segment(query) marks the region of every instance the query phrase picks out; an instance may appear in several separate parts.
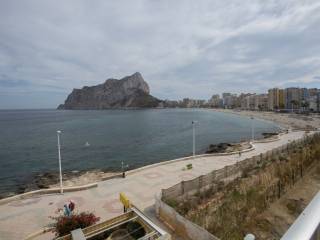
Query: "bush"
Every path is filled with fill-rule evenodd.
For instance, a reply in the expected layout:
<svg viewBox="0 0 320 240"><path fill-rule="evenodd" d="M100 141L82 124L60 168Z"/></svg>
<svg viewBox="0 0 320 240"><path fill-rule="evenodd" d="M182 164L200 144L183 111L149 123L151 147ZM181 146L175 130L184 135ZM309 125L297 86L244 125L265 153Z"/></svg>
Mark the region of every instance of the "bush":
<svg viewBox="0 0 320 240"><path fill-rule="evenodd" d="M73 230L80 228L82 228L82 229L94 224L100 220L100 218L95 216L93 213L87 212L83 212L79 213L76 213L70 216L64 216L64 215L56 217L50 217L55 221L53 224L54 229L53 230L56 236L63 236L70 233Z"/></svg>
<svg viewBox="0 0 320 240"><path fill-rule="evenodd" d="M293 215L298 216L303 210L305 206L303 205L303 201L301 200L292 199L288 199L287 202L286 206L290 213L291 214L295 214Z"/></svg>
<svg viewBox="0 0 320 240"><path fill-rule="evenodd" d="M164 199L165 203L171 207L174 208L176 208L179 204L176 200L171 198L172 199Z"/></svg>
<svg viewBox="0 0 320 240"><path fill-rule="evenodd" d="M193 167L191 163L189 164L186 165L186 166L188 170L192 169Z"/></svg>

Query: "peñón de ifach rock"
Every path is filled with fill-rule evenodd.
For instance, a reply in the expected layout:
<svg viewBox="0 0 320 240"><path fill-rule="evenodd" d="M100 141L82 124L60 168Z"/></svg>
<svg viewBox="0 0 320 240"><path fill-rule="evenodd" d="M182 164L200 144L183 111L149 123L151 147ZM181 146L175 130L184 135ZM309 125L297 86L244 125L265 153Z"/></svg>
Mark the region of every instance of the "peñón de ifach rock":
<svg viewBox="0 0 320 240"><path fill-rule="evenodd" d="M80 110L93 109L106 109L129 108L152 108L157 107L161 101L150 94L150 90L148 84L144 80L140 73L137 72L132 75L125 77L119 80L115 79L109 79L105 81L105 83L90 87L86 86L81 89L73 89L72 93L67 98L64 104L59 105L57 109L76 109Z"/></svg>

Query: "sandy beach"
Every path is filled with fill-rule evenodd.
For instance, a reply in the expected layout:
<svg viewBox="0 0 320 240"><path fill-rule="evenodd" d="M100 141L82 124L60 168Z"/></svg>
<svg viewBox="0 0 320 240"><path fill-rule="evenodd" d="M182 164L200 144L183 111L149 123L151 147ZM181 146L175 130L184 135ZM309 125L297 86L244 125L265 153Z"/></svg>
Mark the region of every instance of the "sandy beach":
<svg viewBox="0 0 320 240"><path fill-rule="evenodd" d="M314 114L306 115L291 113L283 113L252 111L241 110L223 109L213 109L214 111L218 111L228 113L242 115L240 116L252 117L261 119L274 122L280 126L285 129L301 130L312 129L318 129L320 126L320 115L318 114Z"/></svg>

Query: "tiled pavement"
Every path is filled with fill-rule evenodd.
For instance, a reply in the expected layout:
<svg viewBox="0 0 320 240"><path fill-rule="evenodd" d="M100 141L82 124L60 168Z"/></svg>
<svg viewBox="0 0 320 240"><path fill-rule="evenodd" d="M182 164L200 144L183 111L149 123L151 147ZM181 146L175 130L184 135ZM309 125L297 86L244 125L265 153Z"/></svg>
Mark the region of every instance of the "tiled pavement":
<svg viewBox="0 0 320 240"><path fill-rule="evenodd" d="M218 156L204 157L167 164L158 166L140 171L128 176L124 179L113 179L102 182L95 188L77 192L66 193L62 195L58 194L45 195L23 200L14 201L0 206L0 239L22 239L28 235L43 228L49 224L50 220L49 216L54 216L57 208L62 207L64 203L71 199L76 202L76 208L80 211L93 211L103 220L113 217L122 213L122 207L119 201L119 193L124 192L135 205L142 209L147 209L146 213L154 219L154 212L152 209L155 194L159 193L161 189L169 187L181 181L190 179L244 159L261 153L282 145L286 143L290 140L299 138L303 136L304 132L290 132L289 134L283 135L279 141L267 143L255 143L255 150L250 152L243 153L240 158L237 154L229 156ZM193 169L185 171L182 170L188 162L193 164ZM48 234L40 239L44 239L53 236Z"/></svg>

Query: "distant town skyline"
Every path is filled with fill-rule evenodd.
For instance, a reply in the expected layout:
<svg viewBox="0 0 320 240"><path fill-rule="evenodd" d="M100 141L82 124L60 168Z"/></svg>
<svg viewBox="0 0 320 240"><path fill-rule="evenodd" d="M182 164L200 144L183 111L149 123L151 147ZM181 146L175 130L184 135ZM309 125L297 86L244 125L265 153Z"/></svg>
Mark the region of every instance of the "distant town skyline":
<svg viewBox="0 0 320 240"><path fill-rule="evenodd" d="M290 0L280 1L201 1L201 3L192 1L105 1L99 0L92 2L74 0L61 2L42 0L19 1L15 0L1 0L0 5L0 109L53 108L62 103L73 88L102 83L108 78L120 78L139 71L150 86L152 95L161 99L175 100L184 98L209 99L213 94L227 92L238 93L265 93L271 88L303 87L312 88L320 86L320 2L315 0L309 1Z"/></svg>

